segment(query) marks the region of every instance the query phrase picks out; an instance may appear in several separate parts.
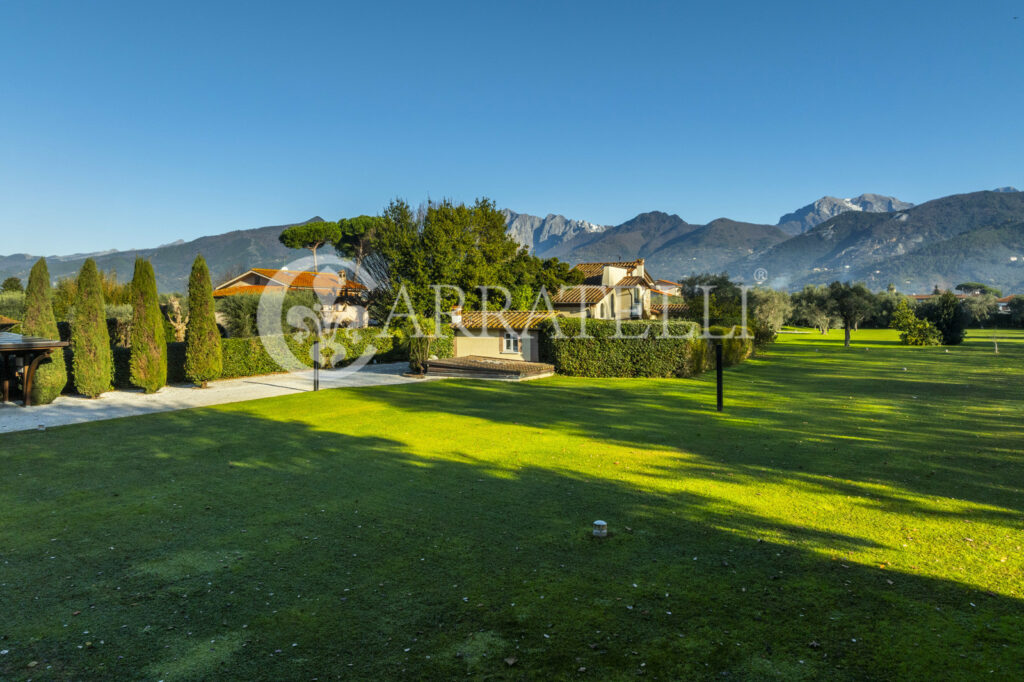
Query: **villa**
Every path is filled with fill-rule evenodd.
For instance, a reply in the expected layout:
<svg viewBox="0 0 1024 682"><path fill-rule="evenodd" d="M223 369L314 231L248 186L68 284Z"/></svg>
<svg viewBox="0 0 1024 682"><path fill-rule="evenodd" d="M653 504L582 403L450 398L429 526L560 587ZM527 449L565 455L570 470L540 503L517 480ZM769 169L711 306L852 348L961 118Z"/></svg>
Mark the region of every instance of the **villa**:
<svg viewBox="0 0 1024 682"><path fill-rule="evenodd" d="M335 272L331 271L317 272L254 268L217 286L213 291L213 297L218 298L244 294L261 295L266 292L313 291L322 303L321 314L325 321L342 327L366 327L369 323L366 307L367 287L353 279L349 279L345 271Z"/></svg>

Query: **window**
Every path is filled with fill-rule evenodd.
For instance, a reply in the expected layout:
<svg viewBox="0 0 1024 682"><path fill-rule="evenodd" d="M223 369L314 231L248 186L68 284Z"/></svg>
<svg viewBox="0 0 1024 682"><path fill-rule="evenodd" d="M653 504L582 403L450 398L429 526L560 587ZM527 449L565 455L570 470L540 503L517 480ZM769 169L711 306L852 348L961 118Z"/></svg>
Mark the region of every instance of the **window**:
<svg viewBox="0 0 1024 682"><path fill-rule="evenodd" d="M518 334L513 332L506 332L504 336L504 343L503 352L508 353L520 353L520 338Z"/></svg>

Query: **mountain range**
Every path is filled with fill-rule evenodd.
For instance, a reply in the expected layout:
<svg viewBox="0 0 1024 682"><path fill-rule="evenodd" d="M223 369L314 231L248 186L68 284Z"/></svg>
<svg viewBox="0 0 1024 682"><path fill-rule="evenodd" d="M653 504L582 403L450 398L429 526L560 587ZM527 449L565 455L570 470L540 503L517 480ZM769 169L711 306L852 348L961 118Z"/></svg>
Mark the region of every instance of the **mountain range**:
<svg viewBox="0 0 1024 682"><path fill-rule="evenodd" d="M864 281L877 290L891 284L908 293L929 291L936 285L949 288L962 281L980 281L1008 291L1024 293L1024 194L1009 186L997 190L951 195L915 206L890 196L867 194L845 199L827 196L781 217L776 225L748 223L721 217L706 224L690 224L677 215L656 211L642 213L620 225L608 226L552 214L541 217L504 209L508 234L541 258L557 257L568 262L615 261L645 257L649 271L659 278L674 279L702 272L729 272L734 278L751 282L756 269L767 271L767 285L792 289L837 279ZM160 291L184 291L194 255L202 252L216 282L252 267L278 267L309 253L283 247L276 238L287 224L236 231L142 249L47 257L52 279L75 275L86 257L93 257L102 270L115 270L122 281L130 277L137 255L153 261ZM0 279L15 275L24 281L38 256L16 254L0 257Z"/></svg>

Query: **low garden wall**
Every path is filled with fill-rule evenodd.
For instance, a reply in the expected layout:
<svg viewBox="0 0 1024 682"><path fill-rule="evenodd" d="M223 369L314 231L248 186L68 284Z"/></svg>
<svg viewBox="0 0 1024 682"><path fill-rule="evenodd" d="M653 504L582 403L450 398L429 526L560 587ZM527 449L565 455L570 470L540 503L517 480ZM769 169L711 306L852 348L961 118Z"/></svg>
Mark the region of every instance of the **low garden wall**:
<svg viewBox="0 0 1024 682"><path fill-rule="evenodd" d="M616 322L611 320L586 319L583 334L581 318L558 318L542 322L541 360L553 364L559 374L584 377L691 377L713 367L715 362L714 340L704 339L700 324L686 321L671 321L666 324L660 321L641 320ZM740 339L738 335L731 339L723 339L723 359L726 366L738 364L750 356L753 350L752 339ZM729 332L729 328L711 327L710 334L721 336Z"/></svg>

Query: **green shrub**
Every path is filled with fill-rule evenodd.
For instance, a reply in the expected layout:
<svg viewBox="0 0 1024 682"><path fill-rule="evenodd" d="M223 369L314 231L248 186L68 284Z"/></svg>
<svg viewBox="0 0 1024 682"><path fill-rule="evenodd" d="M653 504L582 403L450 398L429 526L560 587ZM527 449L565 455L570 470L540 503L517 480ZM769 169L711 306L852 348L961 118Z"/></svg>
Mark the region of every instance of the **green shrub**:
<svg viewBox="0 0 1024 682"><path fill-rule="evenodd" d="M24 335L55 339L60 338L53 310L48 269L45 259L41 257L31 270L25 297L25 310L21 326ZM61 394L67 383L68 375L63 351L59 349L53 351L51 359L40 364L35 374L31 394L32 403L38 405L50 403Z"/></svg>
<svg viewBox="0 0 1024 682"><path fill-rule="evenodd" d="M904 345L921 346L940 345L940 333L930 321L915 318L907 324L900 334L900 340Z"/></svg>
<svg viewBox="0 0 1024 682"><path fill-rule="evenodd" d="M185 372L187 380L206 386L207 382L220 376L222 368L221 337L216 323L211 280L205 260L200 255L195 258L189 281L188 318L186 333L186 353Z"/></svg>
<svg viewBox="0 0 1024 682"><path fill-rule="evenodd" d="M99 272L94 261L90 258L85 261L80 271L77 282L77 297L74 308L74 320L71 332L71 349L73 356L74 386L79 393L91 397L96 397L112 388L112 359L110 339L105 314L105 305Z"/></svg>
<svg viewBox="0 0 1024 682"><path fill-rule="evenodd" d="M154 272L151 264L146 259L138 258L135 263L135 270L132 282L133 312L131 335L131 350L130 371L131 381L133 385L143 389L147 393L152 393L167 384L167 347L165 329L165 320L160 310Z"/></svg>
<svg viewBox="0 0 1024 682"><path fill-rule="evenodd" d="M556 336L556 320L549 320L541 324L541 359L554 365L559 373L574 376L601 377L687 377L696 375L715 364L714 340L703 338L699 325L690 321L670 321L666 324L659 321L620 321L621 338L616 338L616 321L587 319L585 323L585 338L581 333L581 318L557 318L557 326L561 329L562 339ZM727 365L739 363L753 352L751 339L734 338L723 341L725 350L724 359ZM728 329L712 327L709 331L717 336L726 333ZM646 334L646 338L629 338Z"/></svg>

